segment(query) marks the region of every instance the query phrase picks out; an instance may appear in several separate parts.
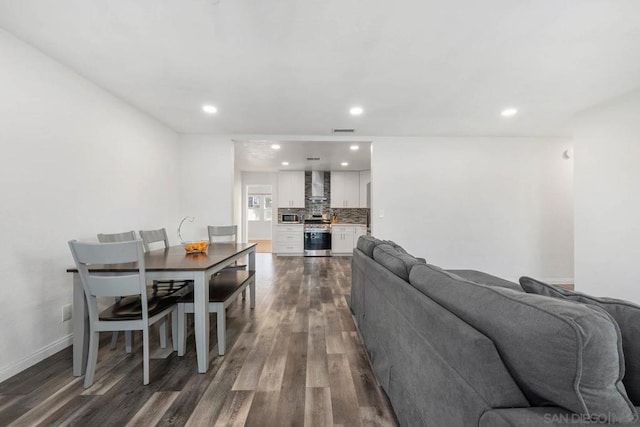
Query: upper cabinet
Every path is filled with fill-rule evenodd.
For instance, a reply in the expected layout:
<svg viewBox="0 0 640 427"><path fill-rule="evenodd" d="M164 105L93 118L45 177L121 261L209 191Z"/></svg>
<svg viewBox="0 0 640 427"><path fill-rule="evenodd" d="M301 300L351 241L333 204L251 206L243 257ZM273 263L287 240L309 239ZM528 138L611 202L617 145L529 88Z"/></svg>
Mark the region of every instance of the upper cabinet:
<svg viewBox="0 0 640 427"><path fill-rule="evenodd" d="M278 201L277 206L280 208L305 208L305 175L304 171L285 171L278 173Z"/></svg>
<svg viewBox="0 0 640 427"><path fill-rule="evenodd" d="M331 193L330 208L356 208L360 207L360 172L356 171L331 171Z"/></svg>
<svg viewBox="0 0 640 427"><path fill-rule="evenodd" d="M370 169L365 171L360 171L359 174L360 184L359 182L360 192L359 199L361 208L370 208L370 203L369 199L370 197L368 185L371 181L371 173Z"/></svg>

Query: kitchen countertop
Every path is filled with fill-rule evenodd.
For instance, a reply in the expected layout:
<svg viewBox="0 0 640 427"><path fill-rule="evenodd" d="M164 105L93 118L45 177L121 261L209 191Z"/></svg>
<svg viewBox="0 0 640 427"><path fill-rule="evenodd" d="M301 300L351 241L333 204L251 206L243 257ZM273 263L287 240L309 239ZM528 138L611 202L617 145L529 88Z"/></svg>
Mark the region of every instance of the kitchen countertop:
<svg viewBox="0 0 640 427"><path fill-rule="evenodd" d="M368 225L361 223L335 223L329 225L334 226L360 226L365 227ZM278 222L277 225L286 225L284 226L291 225L303 225L305 224L301 222L297 223L286 223Z"/></svg>

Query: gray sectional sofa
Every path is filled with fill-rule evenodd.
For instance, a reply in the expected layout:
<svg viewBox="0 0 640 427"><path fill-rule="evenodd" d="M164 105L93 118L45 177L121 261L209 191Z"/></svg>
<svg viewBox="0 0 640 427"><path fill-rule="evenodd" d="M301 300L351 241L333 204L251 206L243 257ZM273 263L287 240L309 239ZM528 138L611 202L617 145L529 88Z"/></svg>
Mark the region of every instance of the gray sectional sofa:
<svg viewBox="0 0 640 427"><path fill-rule="evenodd" d="M396 244L363 235L358 241L352 261L351 307L378 382L388 395L399 422L404 426L474 426L489 427L512 426L623 425L639 426L640 382L640 335L640 307L622 301L606 300L585 301L583 296L561 292L523 277L523 286L485 273L469 270L443 270L409 254ZM629 369L629 375L625 375L625 364Z"/></svg>

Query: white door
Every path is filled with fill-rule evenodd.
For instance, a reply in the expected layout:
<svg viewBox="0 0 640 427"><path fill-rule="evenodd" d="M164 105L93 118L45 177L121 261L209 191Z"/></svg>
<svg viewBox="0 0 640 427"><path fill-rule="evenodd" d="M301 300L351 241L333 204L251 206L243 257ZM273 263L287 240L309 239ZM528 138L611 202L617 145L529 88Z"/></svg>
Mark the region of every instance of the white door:
<svg viewBox="0 0 640 427"><path fill-rule="evenodd" d="M272 194L264 191L258 192L254 190L249 186L246 203L247 213L247 241L264 240L272 240L273 211Z"/></svg>

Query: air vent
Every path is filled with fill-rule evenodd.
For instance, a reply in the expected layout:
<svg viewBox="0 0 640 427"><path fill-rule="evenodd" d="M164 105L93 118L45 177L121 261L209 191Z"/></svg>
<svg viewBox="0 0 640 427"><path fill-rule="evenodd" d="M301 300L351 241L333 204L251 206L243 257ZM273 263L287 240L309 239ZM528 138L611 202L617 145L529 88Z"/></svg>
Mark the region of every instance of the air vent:
<svg viewBox="0 0 640 427"><path fill-rule="evenodd" d="M320 159L320 157L307 157L306 160L309 161L319 161Z"/></svg>
<svg viewBox="0 0 640 427"><path fill-rule="evenodd" d="M355 129L351 128L352 129L346 128L335 128L331 130L334 132L332 133L354 133L355 131Z"/></svg>

